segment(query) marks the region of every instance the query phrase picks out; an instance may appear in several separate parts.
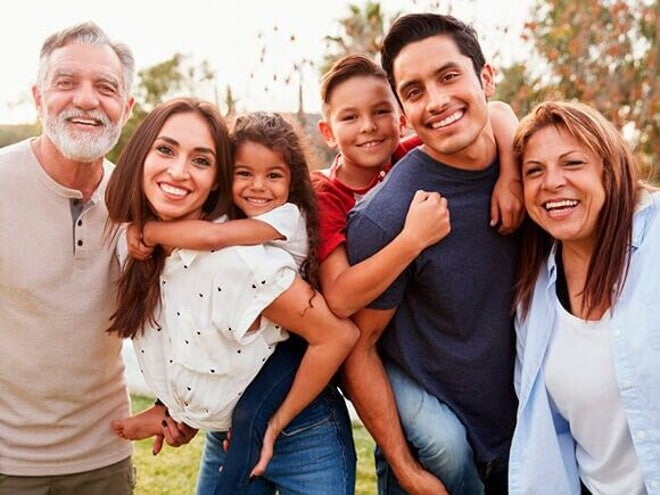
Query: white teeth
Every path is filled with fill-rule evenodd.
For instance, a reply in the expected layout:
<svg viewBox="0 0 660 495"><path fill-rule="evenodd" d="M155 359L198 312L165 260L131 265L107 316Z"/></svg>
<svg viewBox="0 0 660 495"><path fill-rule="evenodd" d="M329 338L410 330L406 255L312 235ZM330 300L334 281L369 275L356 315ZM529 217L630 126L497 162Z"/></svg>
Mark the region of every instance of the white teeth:
<svg viewBox="0 0 660 495"><path fill-rule="evenodd" d="M185 196L188 192L184 189L180 188L164 183L160 183L162 184L159 184L162 190L167 193L170 194L178 196Z"/></svg>
<svg viewBox="0 0 660 495"><path fill-rule="evenodd" d="M246 198L247 201L254 204L263 205L267 203L268 203L269 200L268 199L260 198Z"/></svg>
<svg viewBox="0 0 660 495"><path fill-rule="evenodd" d="M374 147L379 145L380 143L380 141L371 141L363 143L357 146L360 146L358 147L369 148Z"/></svg>
<svg viewBox="0 0 660 495"><path fill-rule="evenodd" d="M440 128L448 125L460 119L463 115L463 112L464 111L460 110L438 122L432 124L431 127L434 129Z"/></svg>
<svg viewBox="0 0 660 495"><path fill-rule="evenodd" d="M555 209L567 208L576 206L579 202L576 200L562 200L558 201L550 201L544 204L545 209L548 211Z"/></svg>
<svg viewBox="0 0 660 495"><path fill-rule="evenodd" d="M93 119L73 118L72 117L71 122L74 123L90 125L96 125L98 124L97 120Z"/></svg>

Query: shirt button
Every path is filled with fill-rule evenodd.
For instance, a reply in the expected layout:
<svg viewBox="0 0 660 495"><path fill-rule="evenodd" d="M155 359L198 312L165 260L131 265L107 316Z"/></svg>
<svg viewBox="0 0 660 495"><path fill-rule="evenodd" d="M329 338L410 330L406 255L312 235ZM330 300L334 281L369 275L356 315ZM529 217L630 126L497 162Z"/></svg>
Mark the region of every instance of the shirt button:
<svg viewBox="0 0 660 495"><path fill-rule="evenodd" d="M631 388L632 386L632 381L628 379L627 379L622 382L623 388Z"/></svg>
<svg viewBox="0 0 660 495"><path fill-rule="evenodd" d="M646 437L646 432L642 430L641 430L637 432L636 433L635 435L638 440L644 440Z"/></svg>
<svg viewBox="0 0 660 495"><path fill-rule="evenodd" d="M650 483L651 488L653 488L654 489L659 487L660 485L657 480L651 480Z"/></svg>
<svg viewBox="0 0 660 495"><path fill-rule="evenodd" d="M617 328L612 330L612 335L617 338L621 336L622 334L622 333L621 329Z"/></svg>
<svg viewBox="0 0 660 495"><path fill-rule="evenodd" d="M82 240L78 240L77 243L78 246L82 246L83 245L83 241Z"/></svg>

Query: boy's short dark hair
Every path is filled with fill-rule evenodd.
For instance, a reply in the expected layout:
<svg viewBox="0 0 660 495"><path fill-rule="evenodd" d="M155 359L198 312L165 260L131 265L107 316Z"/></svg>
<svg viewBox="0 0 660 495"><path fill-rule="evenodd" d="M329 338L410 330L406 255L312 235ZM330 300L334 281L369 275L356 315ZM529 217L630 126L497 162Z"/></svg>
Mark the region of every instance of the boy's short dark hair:
<svg viewBox="0 0 660 495"><path fill-rule="evenodd" d="M404 47L411 43L424 40L437 35L446 35L453 39L461 53L471 59L475 72L479 76L485 64L485 59L475 29L452 16L428 13L406 14L399 18L393 23L385 36L381 50L381 64L386 74L391 87L396 96L396 86L393 73L393 66L394 60Z"/></svg>
<svg viewBox="0 0 660 495"><path fill-rule="evenodd" d="M359 76L369 76L381 79L385 82L388 80L387 75L383 69L368 55L360 54L351 54L341 58L334 63L323 76L321 80L321 87L320 91L323 108L322 108L324 116L327 117L329 112L329 103L333 92L336 87L347 80Z"/></svg>

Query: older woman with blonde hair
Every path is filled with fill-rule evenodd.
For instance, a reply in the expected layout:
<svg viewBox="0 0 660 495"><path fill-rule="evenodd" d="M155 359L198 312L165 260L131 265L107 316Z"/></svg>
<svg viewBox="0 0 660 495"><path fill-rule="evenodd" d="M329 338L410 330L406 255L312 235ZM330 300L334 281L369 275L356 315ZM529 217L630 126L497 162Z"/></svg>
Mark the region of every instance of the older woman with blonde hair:
<svg viewBox="0 0 660 495"><path fill-rule="evenodd" d="M522 172L525 205L529 216L524 232L516 297L517 357L515 383L520 402L510 457L509 484L511 494L629 494L660 493L660 192L639 181L635 161L620 133L599 112L583 104L568 102L547 102L540 105L521 121L513 145Z"/></svg>

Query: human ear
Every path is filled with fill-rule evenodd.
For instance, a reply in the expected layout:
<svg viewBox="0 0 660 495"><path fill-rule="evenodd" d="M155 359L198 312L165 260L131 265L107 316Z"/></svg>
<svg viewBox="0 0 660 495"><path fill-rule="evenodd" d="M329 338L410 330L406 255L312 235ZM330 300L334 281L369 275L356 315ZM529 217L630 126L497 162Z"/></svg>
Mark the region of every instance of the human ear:
<svg viewBox="0 0 660 495"><path fill-rule="evenodd" d="M317 123L317 128L322 137L330 149L337 149L337 143L334 137L331 126L327 121L322 119Z"/></svg>
<svg viewBox="0 0 660 495"><path fill-rule="evenodd" d="M486 97L492 97L495 91L494 72L493 68L489 64L485 64L481 72L481 83L485 93Z"/></svg>
<svg viewBox="0 0 660 495"><path fill-rule="evenodd" d="M31 89L33 99L36 110L39 115L41 114L42 100L42 96L40 91L37 85L33 85Z"/></svg>
<svg viewBox="0 0 660 495"><path fill-rule="evenodd" d="M399 127L399 137L402 138L406 136L407 135L410 128L407 119L403 113L399 113L399 121L398 125Z"/></svg>

